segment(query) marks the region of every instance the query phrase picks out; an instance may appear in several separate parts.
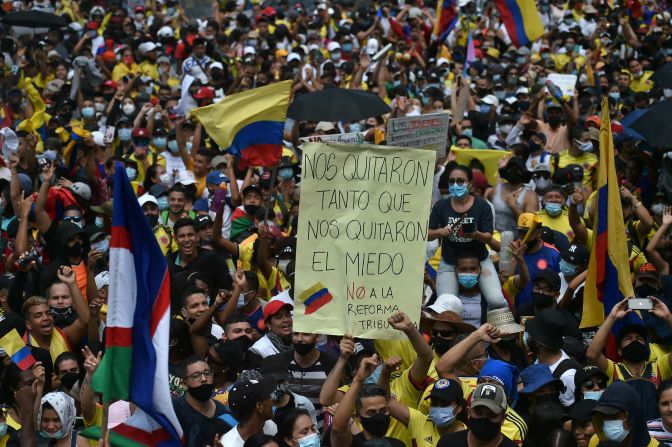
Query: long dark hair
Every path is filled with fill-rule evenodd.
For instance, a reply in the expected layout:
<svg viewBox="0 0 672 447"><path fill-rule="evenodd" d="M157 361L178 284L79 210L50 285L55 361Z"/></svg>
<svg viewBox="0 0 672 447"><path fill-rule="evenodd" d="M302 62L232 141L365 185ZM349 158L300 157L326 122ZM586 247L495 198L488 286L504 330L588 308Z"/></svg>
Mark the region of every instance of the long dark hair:
<svg viewBox="0 0 672 447"><path fill-rule="evenodd" d="M286 412L280 421L277 421L278 432L275 437L276 442L282 446L292 447L285 442L285 438L292 438L294 427L294 425L299 417L304 416L311 417L307 410L299 408L295 408Z"/></svg>

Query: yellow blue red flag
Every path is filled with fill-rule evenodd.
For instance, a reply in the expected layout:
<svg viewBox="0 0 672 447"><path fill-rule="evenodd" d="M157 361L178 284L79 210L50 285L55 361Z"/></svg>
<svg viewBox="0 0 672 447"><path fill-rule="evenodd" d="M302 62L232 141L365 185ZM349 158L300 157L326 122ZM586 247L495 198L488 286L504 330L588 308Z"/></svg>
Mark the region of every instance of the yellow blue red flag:
<svg viewBox="0 0 672 447"><path fill-rule="evenodd" d="M283 81L229 96L214 104L192 110L192 114L196 116L212 139L225 151L240 159L239 166L243 169L248 166L273 166L279 162L282 152L283 134L292 81Z"/></svg>
<svg viewBox="0 0 672 447"><path fill-rule="evenodd" d="M599 327L615 305L626 297L633 297L633 292L629 264L628 248L620 194L614 159L614 150L609 113L608 101L605 97L602 101L602 111L599 141L600 145L600 161L598 171L598 184L595 215L593 225L593 235L584 295L581 328ZM638 317L632 313L614 325L611 336L607 343L607 357L616 358L615 334L625 325L637 322Z"/></svg>
<svg viewBox="0 0 672 447"><path fill-rule="evenodd" d="M539 14L535 0L496 0L495 5L502 19L510 38L516 47L524 46L536 40L544 34L544 27Z"/></svg>
<svg viewBox="0 0 672 447"><path fill-rule="evenodd" d="M434 31L435 37L436 35L441 43L451 32L457 23L458 19L458 9L456 0L438 0L437 5L436 18Z"/></svg>

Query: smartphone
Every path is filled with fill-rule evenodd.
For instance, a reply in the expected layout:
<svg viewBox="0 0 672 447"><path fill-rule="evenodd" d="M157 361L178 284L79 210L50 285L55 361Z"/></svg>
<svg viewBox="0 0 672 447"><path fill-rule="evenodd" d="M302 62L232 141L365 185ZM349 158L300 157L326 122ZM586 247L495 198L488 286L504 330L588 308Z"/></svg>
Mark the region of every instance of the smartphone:
<svg viewBox="0 0 672 447"><path fill-rule="evenodd" d="M43 157L37 159L38 164L39 172L43 172L50 164L49 160Z"/></svg>
<svg viewBox="0 0 672 447"><path fill-rule="evenodd" d="M628 300L628 308L634 310L651 310L653 307L652 299L648 298L632 298Z"/></svg>
<svg viewBox="0 0 672 447"><path fill-rule="evenodd" d="M462 223L461 227L462 231L462 233L465 233L470 234L475 232L476 230L476 223L474 222L470 222L468 223Z"/></svg>

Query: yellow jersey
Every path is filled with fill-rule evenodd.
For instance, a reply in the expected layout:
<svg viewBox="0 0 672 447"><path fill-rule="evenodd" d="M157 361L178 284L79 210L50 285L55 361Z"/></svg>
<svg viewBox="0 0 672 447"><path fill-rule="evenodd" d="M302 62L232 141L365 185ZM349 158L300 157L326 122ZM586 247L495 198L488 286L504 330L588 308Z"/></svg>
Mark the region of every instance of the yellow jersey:
<svg viewBox="0 0 672 447"><path fill-rule="evenodd" d="M559 153L558 166L559 168L563 168L571 164L576 164L582 166L584 173L583 180L583 184L587 186L591 186L594 172L597 166L598 160L597 156L593 153L589 152L585 152L577 157L569 154L568 149Z"/></svg>

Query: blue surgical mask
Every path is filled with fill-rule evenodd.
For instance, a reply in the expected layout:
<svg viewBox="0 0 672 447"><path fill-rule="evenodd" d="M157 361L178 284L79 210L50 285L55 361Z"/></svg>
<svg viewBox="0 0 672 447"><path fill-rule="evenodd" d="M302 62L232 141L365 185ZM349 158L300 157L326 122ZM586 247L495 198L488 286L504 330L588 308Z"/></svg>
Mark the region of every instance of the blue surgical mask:
<svg viewBox="0 0 672 447"><path fill-rule="evenodd" d="M153 145L158 148L162 148L166 146L167 139L164 137L157 137L153 138Z"/></svg>
<svg viewBox="0 0 672 447"><path fill-rule="evenodd" d="M473 130L470 128L466 128L462 130L462 135L470 137L472 137L473 133Z"/></svg>
<svg viewBox="0 0 672 447"><path fill-rule="evenodd" d="M379 364L376 368L364 381L365 384L377 384L381 374L382 370L383 364Z"/></svg>
<svg viewBox="0 0 672 447"><path fill-rule="evenodd" d="M119 139L123 142L127 142L131 140L132 136L132 129L128 128L120 128L119 130L118 128L118 133Z"/></svg>
<svg viewBox="0 0 672 447"><path fill-rule="evenodd" d="M453 185L449 185L449 193L454 197L460 199L464 197L469 193L468 188L466 184L461 185L455 184Z"/></svg>
<svg viewBox="0 0 672 447"><path fill-rule="evenodd" d="M169 208L169 204L168 199L166 196L162 196L157 199L159 210L164 211L168 209Z"/></svg>
<svg viewBox="0 0 672 447"><path fill-rule="evenodd" d="M352 52L353 48L353 44L351 43L343 43L342 48L343 52L348 53Z"/></svg>
<svg viewBox="0 0 672 447"><path fill-rule="evenodd" d="M549 216L555 217L561 214L562 210L562 204L554 203L546 203L544 206L546 211Z"/></svg>
<svg viewBox="0 0 672 447"><path fill-rule="evenodd" d="M469 289L475 287L478 282L479 275L470 273L458 273L458 283L464 287Z"/></svg>
<svg viewBox="0 0 672 447"><path fill-rule="evenodd" d="M572 264L569 263L563 259L561 259L559 265L561 271L565 277L575 275L577 271L577 267Z"/></svg>
<svg viewBox="0 0 672 447"><path fill-rule="evenodd" d="M620 99L620 92L610 92L609 91L608 96L617 101L621 100Z"/></svg>
<svg viewBox="0 0 672 447"><path fill-rule="evenodd" d="M104 225L104 220L102 216L96 216L94 221L94 225L97 227L102 229Z"/></svg>
<svg viewBox="0 0 672 447"><path fill-rule="evenodd" d="M238 298L236 308L239 309L243 308L246 304L245 295L242 293L240 293Z"/></svg>
<svg viewBox="0 0 672 447"><path fill-rule="evenodd" d="M363 128L363 126L359 123L351 123L350 126L350 132L361 132Z"/></svg>
<svg viewBox="0 0 672 447"><path fill-rule="evenodd" d="M95 243L91 244L91 247L101 253L105 254L108 252L109 248L109 240L105 238Z"/></svg>
<svg viewBox="0 0 672 447"><path fill-rule="evenodd" d="M125 169L128 177L131 181L135 180L137 176L137 171L135 168L127 167Z"/></svg>
<svg viewBox="0 0 672 447"><path fill-rule="evenodd" d="M629 435L629 430L626 430L623 425L623 420L617 419L615 420L604 420L602 429L607 440L612 441L621 442Z"/></svg>
<svg viewBox="0 0 672 447"><path fill-rule="evenodd" d="M49 439L60 439L64 438L67 434L68 433L65 433L63 429L61 429L54 433L49 433L44 430L40 430L39 433L42 437Z"/></svg>
<svg viewBox="0 0 672 447"><path fill-rule="evenodd" d="M525 56L521 56L516 58L516 61L518 65L522 65L525 64L526 60L526 58Z"/></svg>
<svg viewBox="0 0 672 447"><path fill-rule="evenodd" d="M4 437L6 435L8 426L6 422L2 422L4 423L0 423L0 439Z"/></svg>
<svg viewBox="0 0 672 447"><path fill-rule="evenodd" d="M175 153L179 152L179 149L178 144L176 140L170 140L168 143L168 148L171 153Z"/></svg>
<svg viewBox="0 0 672 447"><path fill-rule="evenodd" d="M449 426L453 424L455 417L454 413L455 405L447 407L430 407L430 411L429 416L430 420L439 428L444 428Z"/></svg>
<svg viewBox="0 0 672 447"><path fill-rule="evenodd" d="M299 447L320 447L320 438L318 433L313 433L311 434L299 439L298 440Z"/></svg>
<svg viewBox="0 0 672 447"><path fill-rule="evenodd" d="M48 149L49 150L45 150L42 155L43 155L44 158L50 161L54 161L57 157L58 156L58 152L56 150Z"/></svg>
<svg viewBox="0 0 672 447"><path fill-rule="evenodd" d="M81 110L82 117L87 118L93 118L95 115L95 109L92 107L83 107Z"/></svg>
<svg viewBox="0 0 672 447"><path fill-rule="evenodd" d="M277 174L281 179L287 181L292 179L294 175L294 170L290 167L286 168L282 168L278 169Z"/></svg>
<svg viewBox="0 0 672 447"><path fill-rule="evenodd" d="M485 104L480 104L479 109L481 113L485 114L489 114L491 109L491 105Z"/></svg>
<svg viewBox="0 0 672 447"><path fill-rule="evenodd" d="M145 87L145 91L148 95L152 95L154 93L154 89L152 85L149 85Z"/></svg>
<svg viewBox="0 0 672 447"><path fill-rule="evenodd" d="M185 144L186 149L187 151L191 151L193 144L193 142L191 141L187 141Z"/></svg>
<svg viewBox="0 0 672 447"><path fill-rule="evenodd" d="M167 13L169 16L173 16L175 13L175 8L173 7L168 7L167 9Z"/></svg>
<svg viewBox="0 0 672 447"><path fill-rule="evenodd" d="M598 401L603 393L603 389L599 391L587 391L583 392L583 396L584 400L593 400Z"/></svg>

